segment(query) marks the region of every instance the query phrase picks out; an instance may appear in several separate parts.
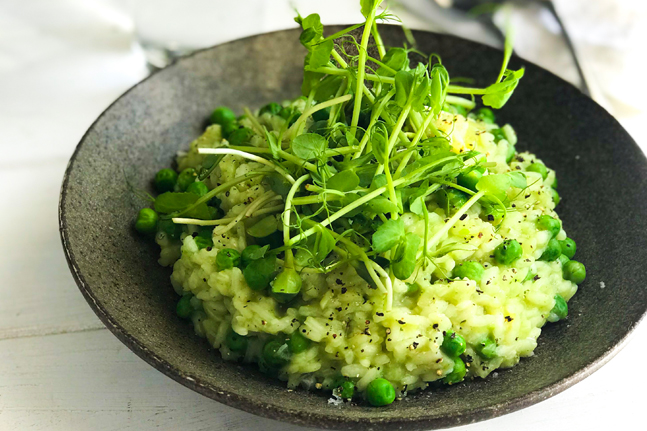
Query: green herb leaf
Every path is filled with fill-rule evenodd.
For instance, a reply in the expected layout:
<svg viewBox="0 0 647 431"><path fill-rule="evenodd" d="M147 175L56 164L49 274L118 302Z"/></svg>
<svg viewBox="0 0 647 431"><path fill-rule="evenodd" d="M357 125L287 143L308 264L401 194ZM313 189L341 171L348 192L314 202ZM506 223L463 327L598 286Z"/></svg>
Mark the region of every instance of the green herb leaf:
<svg viewBox="0 0 647 431"><path fill-rule="evenodd" d="M360 0L361 12L364 17L367 18L374 9L378 7L382 0Z"/></svg>
<svg viewBox="0 0 647 431"><path fill-rule="evenodd" d="M398 72L408 67L409 63L408 55L406 50L402 48L390 48L382 59L382 63L384 63L389 68L381 67L377 69L376 74L380 76L392 77ZM396 72L393 72L387 68L393 69Z"/></svg>
<svg viewBox="0 0 647 431"><path fill-rule="evenodd" d="M327 188L337 190L343 192L347 192L355 189L359 184L359 178L355 172L351 170L344 170L334 175L327 181L326 186Z"/></svg>
<svg viewBox="0 0 647 431"><path fill-rule="evenodd" d="M405 231L403 219L389 219L376 230L372 237L372 246L374 251L381 253L388 251L401 242L405 236Z"/></svg>
<svg viewBox="0 0 647 431"><path fill-rule="evenodd" d="M320 135L312 133L308 133L297 136L292 142L292 150L293 154L305 160L313 160L322 155L326 149L327 145L326 139Z"/></svg>
<svg viewBox="0 0 647 431"><path fill-rule="evenodd" d="M263 130L265 134L267 142L271 152L273 158L278 160L281 157L279 156L280 144L276 136L268 131L267 128L263 127Z"/></svg>
<svg viewBox="0 0 647 431"><path fill-rule="evenodd" d="M331 40L325 40L311 47L311 54L308 66L315 69L325 66L329 63L332 50L334 47L334 42Z"/></svg>
<svg viewBox="0 0 647 431"><path fill-rule="evenodd" d="M396 93L394 99L398 106L403 107L407 104L414 84L414 76L412 72L406 71L399 71L395 76L395 85Z"/></svg>
<svg viewBox="0 0 647 431"><path fill-rule="evenodd" d="M336 243L336 242L330 231L319 224L314 227L318 232L316 236L314 247L314 256L318 263L324 260L332 251Z"/></svg>
<svg viewBox="0 0 647 431"><path fill-rule="evenodd" d="M275 216L268 216L258 221L256 224L255 224L247 228L247 234L255 238L261 238L266 237L270 235L278 230L278 222Z"/></svg>
<svg viewBox="0 0 647 431"><path fill-rule="evenodd" d="M391 263L394 275L401 280L406 280L413 274L416 264L416 256L420 246L421 240L419 236L413 233L407 233L403 242L398 247L396 251L395 256Z"/></svg>
<svg viewBox="0 0 647 431"><path fill-rule="evenodd" d="M371 130L371 135L372 153L375 157L378 162L384 164L387 158L388 132L386 126L383 122L377 122Z"/></svg>
<svg viewBox="0 0 647 431"><path fill-rule="evenodd" d="M520 80L524 75L524 68L522 68L517 71L507 70L505 72L503 81L490 85L485 89L486 93L482 98L484 105L499 109L503 107L509 99L516 88Z"/></svg>
<svg viewBox="0 0 647 431"><path fill-rule="evenodd" d="M163 214L169 214L184 210L196 202L200 198L198 195L191 193L181 193L167 192L158 196L155 200L154 206L156 211ZM186 217L195 218L205 220L211 219L211 213L206 203L202 203L185 214Z"/></svg>

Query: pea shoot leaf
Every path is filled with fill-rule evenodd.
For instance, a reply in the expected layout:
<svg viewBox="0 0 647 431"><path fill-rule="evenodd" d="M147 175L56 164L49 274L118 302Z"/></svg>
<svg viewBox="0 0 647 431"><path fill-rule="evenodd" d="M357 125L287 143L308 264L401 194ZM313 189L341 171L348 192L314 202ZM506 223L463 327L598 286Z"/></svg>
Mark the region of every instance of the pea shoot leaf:
<svg viewBox="0 0 647 431"><path fill-rule="evenodd" d="M313 160L323 154L327 146L327 141L322 135L311 133L307 133L298 136L293 140L291 145L293 154L305 160Z"/></svg>
<svg viewBox="0 0 647 431"><path fill-rule="evenodd" d="M314 256L318 263L322 262L332 251L335 246L336 242L333 236L328 229L324 228L321 224L317 224L315 228L317 232L314 245Z"/></svg>
<svg viewBox="0 0 647 431"><path fill-rule="evenodd" d="M261 238L266 237L277 231L278 227L278 222L275 216L268 216L258 221L256 224L255 224L247 228L247 234L255 238Z"/></svg>
<svg viewBox="0 0 647 431"><path fill-rule="evenodd" d="M433 108L435 112L440 112L445 100L447 88L449 81L449 76L447 70L442 64L437 63L432 67L429 100L429 105Z"/></svg>
<svg viewBox="0 0 647 431"><path fill-rule="evenodd" d="M164 214L169 214L184 210L195 203L200 198L196 194L190 193L183 193L167 192L158 196L155 200L154 208L158 212ZM211 219L211 213L206 203L202 203L184 214L187 217L205 220Z"/></svg>
<svg viewBox="0 0 647 431"><path fill-rule="evenodd" d="M526 179L524 174L520 172L510 172L502 174L495 174L485 175L480 179L476 185L477 190L486 192L486 194L493 196L503 202L504 202L508 199L507 192L511 187L521 188L525 188L527 184Z"/></svg>
<svg viewBox="0 0 647 431"><path fill-rule="evenodd" d="M267 128L263 127L263 131L264 131L267 142L273 158L278 160L281 157L279 156L280 144L276 136L268 131Z"/></svg>
<svg viewBox="0 0 647 431"><path fill-rule="evenodd" d="M409 99L412 89L414 85L414 76L412 72L408 71L399 71L395 76L395 87L396 91L394 99L398 106L404 107Z"/></svg>
<svg viewBox="0 0 647 431"><path fill-rule="evenodd" d="M332 50L334 46L333 40L326 40L312 46L311 48L309 61L308 64L309 67L315 69L325 66L329 63Z"/></svg>
<svg viewBox="0 0 647 431"><path fill-rule="evenodd" d="M516 71L508 70L504 71L504 78L501 82L490 85L485 89L486 93L482 98L484 105L499 109L503 107L509 99L516 88L520 80L524 75L525 69L522 68Z"/></svg>
<svg viewBox="0 0 647 431"><path fill-rule="evenodd" d="M377 122L371 131L372 153L376 159L379 163L385 163L387 158L388 132L386 126L383 122Z"/></svg>
<svg viewBox="0 0 647 431"><path fill-rule="evenodd" d="M361 12L364 17L367 18L374 9L378 7L382 0L360 0Z"/></svg>
<svg viewBox="0 0 647 431"><path fill-rule="evenodd" d="M327 181L326 186L327 188L337 190L343 192L348 192L355 189L359 184L359 178L355 172L351 170L344 170L334 175Z"/></svg>
<svg viewBox="0 0 647 431"><path fill-rule="evenodd" d="M376 74L380 76L392 77L399 71L409 66L409 61L407 51L403 48L390 48L382 59L382 63L389 67L387 68L382 66L376 70ZM395 72L389 70L389 68L394 70Z"/></svg>
<svg viewBox="0 0 647 431"><path fill-rule="evenodd" d="M395 253L395 256L392 260L391 264L394 276L401 280L406 280L413 274L416 264L416 256L420 246L421 240L419 236L411 232L406 234L403 242L398 247Z"/></svg>
<svg viewBox="0 0 647 431"><path fill-rule="evenodd" d="M372 246L374 251L381 253L388 251L401 242L405 235L404 223L402 219L389 219L378 228L372 237Z"/></svg>

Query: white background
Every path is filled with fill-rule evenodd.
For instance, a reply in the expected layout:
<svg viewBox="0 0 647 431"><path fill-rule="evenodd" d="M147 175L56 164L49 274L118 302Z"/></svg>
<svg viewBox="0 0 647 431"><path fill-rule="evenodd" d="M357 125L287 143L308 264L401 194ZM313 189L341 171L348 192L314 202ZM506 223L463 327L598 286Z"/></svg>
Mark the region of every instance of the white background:
<svg viewBox="0 0 647 431"><path fill-rule="evenodd" d="M147 74L141 51L133 47L132 23L122 9L108 0L2 0L0 8L0 234L0 430L189 430L293 430L300 429L244 413L202 397L169 379L140 360L106 330L86 304L71 278L61 249L57 226L58 191L67 160L86 129L108 104ZM503 417L457 429L475 431L643 429L646 378L639 363L647 356L647 327L640 326L625 350L593 376L543 403ZM645 148L644 113L640 108L640 87L629 81L639 65L632 61L628 25L639 15L624 3L619 16L603 8L603 14L617 21L616 28L607 24L607 39L596 42L585 29L601 14L583 21L578 38L597 75L607 105ZM247 11L256 15L256 27L246 32L266 31L291 26L291 10L285 1L269 0L261 9ZM316 4L326 23L356 20L354 1L330 0ZM425 26L425 16L420 8L420 14L408 14L413 26ZM575 25L587 15L572 12L573 2L565 6ZM314 1L299 2L303 14L315 10ZM221 28L218 36L224 40L236 32ZM615 70L610 78L598 69L611 59L604 71ZM619 38L618 46L602 46L613 37ZM233 2L214 2L223 12ZM595 2L586 2L590 16ZM564 76L573 78L572 71L564 70ZM535 49L531 46L526 51L531 58ZM611 0L595 4L614 5ZM524 10L515 19L524 20Z"/></svg>

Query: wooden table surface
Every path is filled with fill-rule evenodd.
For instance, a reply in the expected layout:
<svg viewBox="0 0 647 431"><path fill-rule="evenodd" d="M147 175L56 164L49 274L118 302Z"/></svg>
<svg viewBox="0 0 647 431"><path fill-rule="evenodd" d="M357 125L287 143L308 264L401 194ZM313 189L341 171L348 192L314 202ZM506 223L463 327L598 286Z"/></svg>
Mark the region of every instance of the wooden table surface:
<svg viewBox="0 0 647 431"><path fill-rule="evenodd" d="M70 274L61 247L56 219L60 184L68 158L85 130L109 103L146 74L139 52L130 49L131 39L118 18L100 19L95 10L76 8L71 16L71 6L78 6L78 1L39 2L2 2L0 10L0 76L0 191L2 238L0 254L0 430L98 430L187 430L296 430L301 428L253 416L207 399L169 379L136 357L105 328L83 299ZM640 326L627 347L598 372L572 388L540 404L497 419L456 429L461 430L564 430L641 429L642 415L638 401L644 404L647 379L638 362L647 357L647 326ZM30 15L32 8L42 8L41 13Z"/></svg>

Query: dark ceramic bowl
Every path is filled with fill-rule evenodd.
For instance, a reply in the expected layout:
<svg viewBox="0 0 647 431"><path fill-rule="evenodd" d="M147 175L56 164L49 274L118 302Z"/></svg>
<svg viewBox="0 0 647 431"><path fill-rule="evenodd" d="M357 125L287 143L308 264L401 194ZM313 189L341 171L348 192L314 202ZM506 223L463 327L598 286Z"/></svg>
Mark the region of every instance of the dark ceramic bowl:
<svg viewBox="0 0 647 431"><path fill-rule="evenodd" d="M304 51L298 43L299 31L289 30L243 39L194 54L157 73L131 89L106 110L86 133L71 159L63 183L60 204L60 227L64 249L72 272L82 292L98 316L116 336L145 361L182 384L213 399L258 415L310 426L345 429L424 429L446 427L495 417L544 400L583 379L608 361L622 346L647 309L647 273L644 269L647 253L647 163L641 151L613 117L571 85L532 64L526 64L526 75L508 105L498 115L501 122L510 122L519 133L519 150L532 150L558 172L562 201L559 210L567 230L578 243L578 259L586 264L589 275L569 305L570 315L565 322L545 326L534 356L493 378L415 394L384 409L351 404L336 408L327 403L327 394L285 390L284 383L270 379L251 367L225 362L174 313L176 298L169 281L170 271L157 266L158 247L132 230L133 217L142 204L129 192L125 176L138 188L148 188L156 171L171 164L177 149L184 148L204 129L206 117L215 106L227 105L237 110L299 95ZM497 76L502 56L499 51L460 39L423 32L413 32L422 51L440 53L451 75L476 77L485 85ZM382 30L386 44L402 45L401 29L387 26ZM523 61L515 59L512 66L519 67Z"/></svg>

